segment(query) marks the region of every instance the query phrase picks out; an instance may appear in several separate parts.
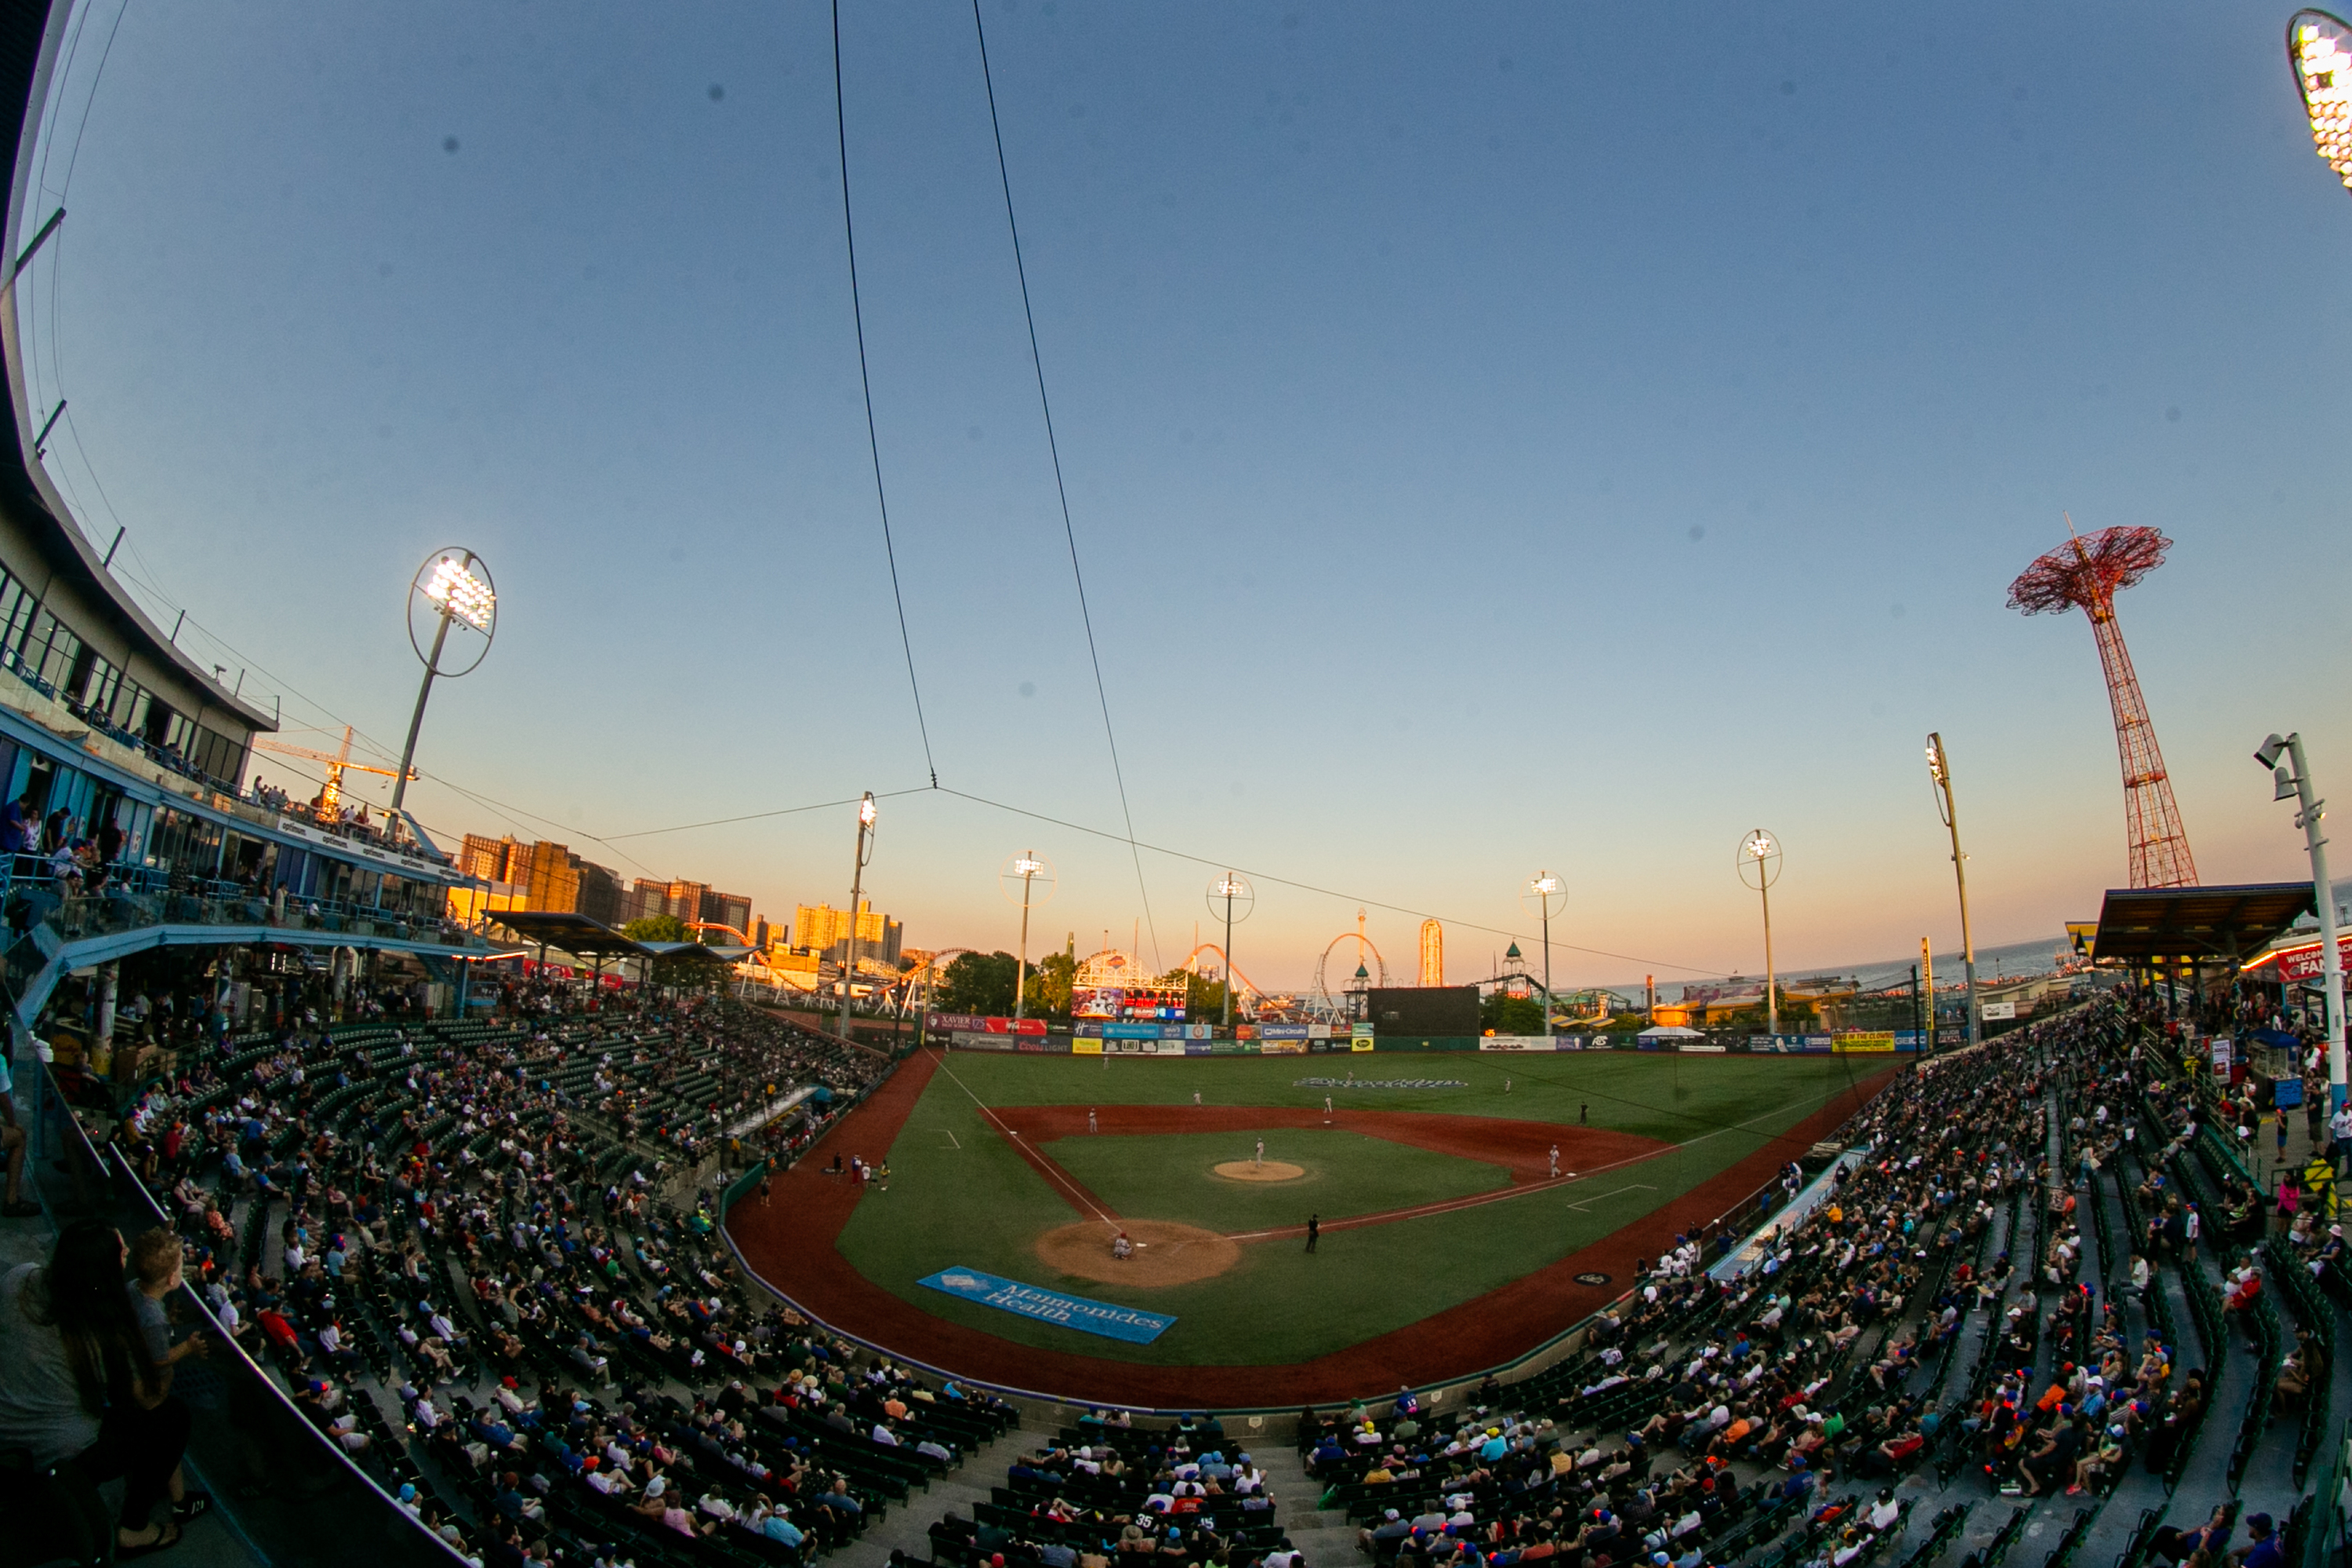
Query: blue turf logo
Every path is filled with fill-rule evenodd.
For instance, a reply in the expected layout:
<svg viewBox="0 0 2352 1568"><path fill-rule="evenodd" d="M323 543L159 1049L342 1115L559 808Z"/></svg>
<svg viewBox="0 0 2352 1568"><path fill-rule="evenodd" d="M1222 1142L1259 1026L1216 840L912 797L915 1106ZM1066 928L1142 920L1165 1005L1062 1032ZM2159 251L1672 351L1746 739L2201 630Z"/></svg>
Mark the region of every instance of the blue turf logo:
<svg viewBox="0 0 2352 1568"><path fill-rule="evenodd" d="M1067 1295L966 1268L950 1268L919 1281L928 1288L1035 1320L1129 1342L1150 1343L1177 1321L1171 1316Z"/></svg>

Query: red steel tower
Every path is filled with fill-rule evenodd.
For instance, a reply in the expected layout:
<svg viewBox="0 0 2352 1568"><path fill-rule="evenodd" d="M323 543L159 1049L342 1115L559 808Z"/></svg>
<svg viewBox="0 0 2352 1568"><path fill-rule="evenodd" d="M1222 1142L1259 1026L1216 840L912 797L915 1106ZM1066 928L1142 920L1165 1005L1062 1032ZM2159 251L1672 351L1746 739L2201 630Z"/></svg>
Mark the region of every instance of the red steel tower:
<svg viewBox="0 0 2352 1568"><path fill-rule="evenodd" d="M2120 755L2126 798L2131 888L2195 887L2199 879L2145 700L2115 615L2115 591L2133 585L2161 563L2172 542L2152 528L2111 526L2085 538L2074 535L2070 521L2070 544L2040 557L2011 585L2009 605L2029 615L2081 607L2092 622L2109 694Z"/></svg>

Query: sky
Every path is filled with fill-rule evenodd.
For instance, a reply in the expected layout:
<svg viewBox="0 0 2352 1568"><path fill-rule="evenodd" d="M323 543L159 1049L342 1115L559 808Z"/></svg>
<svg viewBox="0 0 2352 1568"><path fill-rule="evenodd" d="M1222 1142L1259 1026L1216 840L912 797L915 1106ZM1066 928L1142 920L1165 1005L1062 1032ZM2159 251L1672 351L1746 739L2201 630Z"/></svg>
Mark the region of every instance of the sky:
<svg viewBox="0 0 2352 1568"><path fill-rule="evenodd" d="M91 0L54 88L26 222L71 213L18 293L36 405L71 404L49 468L139 596L285 714L288 742L396 755L420 673L402 617L407 578L439 546L478 550L500 592L499 635L478 671L434 691L410 801L431 830L552 837L626 876L687 877L751 895L763 915L848 896L856 796L883 796L866 889L919 947L1014 945L999 868L1029 850L1055 868L1031 949L1133 944L1167 967L1215 937L1205 886L1231 865L1257 889L1234 958L1258 985L1302 985L1360 910L1392 979L1412 983L1422 917L1445 921L1448 981L1474 980L1539 928L1518 894L1538 869L1564 879L1551 955L1559 985L1759 971L1761 912L1732 858L1757 826L1786 847L1771 921L1782 973L1957 945L1952 870L1921 753L1932 728L1953 755L1979 945L2049 938L2126 879L2118 762L2089 626L2005 608L2010 580L2075 526L2150 525L2175 540L2168 563L2118 603L2204 881L2307 876L2300 837L2248 754L2269 730L2301 730L2318 779L2347 778L2343 485L2352 201L2312 153L2272 6L1985 5L1960 14L1777 3L1673 16L1643 5L983 3L990 60L1070 516L1060 513L969 5L850 5L840 40L865 342L905 641L878 518L845 244L830 11L816 5L127 5Z"/></svg>

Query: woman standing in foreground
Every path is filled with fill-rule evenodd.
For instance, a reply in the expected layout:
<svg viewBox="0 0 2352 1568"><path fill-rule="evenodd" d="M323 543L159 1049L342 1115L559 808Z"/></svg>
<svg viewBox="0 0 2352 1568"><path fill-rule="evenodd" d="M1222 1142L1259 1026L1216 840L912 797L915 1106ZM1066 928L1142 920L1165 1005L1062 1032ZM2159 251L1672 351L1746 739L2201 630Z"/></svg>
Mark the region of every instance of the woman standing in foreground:
<svg viewBox="0 0 2352 1568"><path fill-rule="evenodd" d="M181 1533L175 1521L149 1522L187 1445L189 1415L183 1403L170 1400L123 1282L127 1247L113 1226L82 1220L62 1230L47 1267L26 1263L0 1277L0 1429L12 1444L26 1447L37 1468L69 1461L93 1484L123 1476L126 1489L117 1535L118 1556L142 1555L175 1544Z"/></svg>

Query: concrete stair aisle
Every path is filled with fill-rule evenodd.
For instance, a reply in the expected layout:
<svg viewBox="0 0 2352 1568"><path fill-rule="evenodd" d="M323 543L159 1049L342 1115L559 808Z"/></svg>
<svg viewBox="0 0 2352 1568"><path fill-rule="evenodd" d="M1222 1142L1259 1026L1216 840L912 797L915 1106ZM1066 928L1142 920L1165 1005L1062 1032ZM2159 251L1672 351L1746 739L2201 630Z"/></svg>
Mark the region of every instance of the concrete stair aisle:
<svg viewBox="0 0 2352 1568"><path fill-rule="evenodd" d="M951 1510L969 1520L974 1517L974 1505L989 1500L992 1487L1003 1484L1013 1460L1050 1444L1055 1434L1043 1427L1017 1427L967 1456L961 1467L931 1481L928 1488L911 1492L904 1503L892 1505L887 1516L824 1562L850 1568L878 1568L888 1562L893 1550L903 1551L914 1563L929 1562L930 1555L929 1526Z"/></svg>
<svg viewBox="0 0 2352 1568"><path fill-rule="evenodd" d="M1318 1510L1315 1505L1323 1489L1306 1471L1301 1456L1290 1445L1272 1443L1253 1446L1250 1451L1276 1502L1276 1519L1303 1557L1306 1568L1336 1568L1362 1560L1357 1546L1358 1527L1350 1522L1344 1510Z"/></svg>

